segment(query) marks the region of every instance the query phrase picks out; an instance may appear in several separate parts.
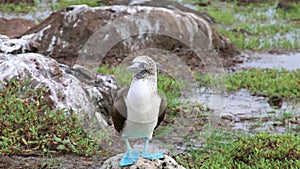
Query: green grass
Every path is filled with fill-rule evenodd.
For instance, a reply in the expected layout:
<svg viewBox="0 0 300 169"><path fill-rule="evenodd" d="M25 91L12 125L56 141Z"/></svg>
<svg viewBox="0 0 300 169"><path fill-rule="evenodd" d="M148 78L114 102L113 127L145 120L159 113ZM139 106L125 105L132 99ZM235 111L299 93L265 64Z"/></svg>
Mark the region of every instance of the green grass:
<svg viewBox="0 0 300 169"><path fill-rule="evenodd" d="M216 22L221 23L227 25L234 24L235 20L234 15L232 15L232 11L230 11L224 10L226 11L220 10L211 9L207 11L208 14L213 17L216 21Z"/></svg>
<svg viewBox="0 0 300 169"><path fill-rule="evenodd" d="M95 153L99 148L93 140L89 139L81 128L80 124L77 119L76 114L66 115L66 111L62 109L55 109L52 102L47 96L49 96L49 91L46 87L33 88L30 84L30 80L25 80L19 81L15 79L2 83L0 90L0 154L20 154L34 154L36 155L54 153L71 153L83 155L87 155Z"/></svg>
<svg viewBox="0 0 300 169"><path fill-rule="evenodd" d="M270 96L274 95L278 95L286 99L294 99L299 101L300 95L300 69L295 70L293 71L289 71L285 69L264 69L253 68L244 70L234 73L228 74L223 77L218 78L224 78L226 83L226 89L229 91L236 91L243 88L247 89L254 95ZM209 86L211 82L209 76L205 75L199 80L200 86Z"/></svg>
<svg viewBox="0 0 300 169"><path fill-rule="evenodd" d="M251 136L232 135L224 132L219 132L214 134L210 140L207 140L207 145L201 150L191 150L176 158L176 160L186 167L189 168L214 168L218 169L233 168L254 169L259 168L297 168L300 164L300 135L287 134L277 135L264 133Z"/></svg>
<svg viewBox="0 0 300 169"><path fill-rule="evenodd" d="M287 19L287 20L292 22L296 20L299 20L300 18L299 14L300 12L300 7L299 3L290 3L292 7L291 9L287 11L283 9L278 9L277 14L277 18Z"/></svg>
<svg viewBox="0 0 300 169"><path fill-rule="evenodd" d="M36 3L35 1L33 4L32 4L24 2L22 2L18 4L4 3L0 3L0 8L3 12L8 13L6 12L11 12L26 13L34 11L34 10Z"/></svg>
<svg viewBox="0 0 300 169"><path fill-rule="evenodd" d="M101 5L102 4L97 1L99 0L61 0L57 3L51 4L52 11L53 10L60 10L67 7L72 5L76 5L85 4L91 7L96 7Z"/></svg>
<svg viewBox="0 0 300 169"><path fill-rule="evenodd" d="M299 21L300 3L293 3L294 8L291 10L275 9L277 2L273 1L266 3L250 3L250 5L240 6L237 1L235 2L222 2L215 0L205 7L198 7L198 10L202 12L206 12L216 20L217 24L212 24L221 34L230 38L237 47L241 49L264 50L272 48L295 49L300 49L298 37L300 33L299 25L300 25ZM183 2L192 4L199 1L192 0L185 1Z"/></svg>
<svg viewBox="0 0 300 169"><path fill-rule="evenodd" d="M227 75L226 80L226 89L235 91L239 89L244 88L248 89L255 95L262 95L271 96L276 94L289 99L295 99L300 98L300 69L293 71L289 71L285 69L250 69Z"/></svg>
<svg viewBox="0 0 300 169"><path fill-rule="evenodd" d="M6 3L0 3L0 9L4 12L9 12L26 13L30 13L36 11L38 7L38 3L46 3L48 2L42 2L34 1L34 3L28 3L22 2L18 4ZM60 1L54 3L50 3L46 4L53 10L60 10L67 7L72 5L76 5L85 4L91 7L95 7L103 5L96 0L58 0Z"/></svg>

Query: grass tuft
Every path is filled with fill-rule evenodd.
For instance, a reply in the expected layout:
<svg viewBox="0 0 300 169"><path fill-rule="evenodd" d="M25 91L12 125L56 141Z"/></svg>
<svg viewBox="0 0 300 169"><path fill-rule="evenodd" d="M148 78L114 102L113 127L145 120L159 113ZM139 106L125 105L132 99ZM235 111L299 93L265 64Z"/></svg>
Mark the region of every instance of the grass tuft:
<svg viewBox="0 0 300 169"><path fill-rule="evenodd" d="M51 4L52 11L53 10L60 10L67 7L72 5L76 5L85 4L91 7L97 7L101 5L98 0L61 0L57 3L55 3Z"/></svg>
<svg viewBox="0 0 300 169"><path fill-rule="evenodd" d="M284 134L280 135L263 133L250 136L233 135L223 132L218 132L213 135L210 140L207 140L207 145L201 150L191 150L176 158L178 162L188 168L223 168L221 169L230 168L256 169L261 168L296 168L300 163L300 135Z"/></svg>
<svg viewBox="0 0 300 169"><path fill-rule="evenodd" d="M27 13L34 11L35 5L36 7L36 2L32 3L34 4L23 2L18 3L20 4L6 3L0 3L0 8L3 12L7 13L10 12Z"/></svg>
<svg viewBox="0 0 300 169"><path fill-rule="evenodd" d="M52 102L48 97L50 91L44 87L33 88L30 84L30 80L20 80L13 79L1 84L0 93L1 96L0 101L0 154L17 154L22 155L31 154L40 155L38 154L58 153L73 153L83 155L87 155L95 153L99 148L94 141L88 138L83 130L82 130L75 113L71 113L71 115L66 115L66 111L63 109L55 109Z"/></svg>
<svg viewBox="0 0 300 169"><path fill-rule="evenodd" d="M215 167L228 168L294 168L300 164L300 137L296 135L290 134L277 135L265 134L258 134L254 136L241 136L236 140L227 146L223 147L221 150L214 152L212 156L208 160L203 163L202 168L205 168L209 166L213 168Z"/></svg>
<svg viewBox="0 0 300 169"><path fill-rule="evenodd" d="M212 16L217 22L217 24L212 25L223 35L230 38L234 44L236 44L238 48L242 49L259 50L264 50L272 48L289 49L299 49L299 40L297 35L300 33L299 22L300 3L292 3L292 9L287 10L276 8L277 2L271 1L264 3L251 3L248 5L241 6L238 2L226 2L214 1L206 7L198 7L198 10L202 12L206 12ZM194 1L189 2L193 3Z"/></svg>
<svg viewBox="0 0 300 169"><path fill-rule="evenodd" d="M281 69L264 69L253 68L244 70L226 75L223 77L216 77L219 78L224 78L226 82L226 89L229 91L235 91L239 90L243 88L250 90L253 95L268 96L278 95L286 99L289 99L299 101L300 95L300 69L295 70L293 71L289 71L283 68ZM208 75L204 75L199 83L200 83L200 86L210 86L211 81Z"/></svg>
<svg viewBox="0 0 300 169"><path fill-rule="evenodd" d="M300 98L300 69L293 71L289 71L285 69L248 69L250 70L241 71L236 73L230 74L226 77L226 89L234 91L243 88L249 89L253 94L257 95L261 95L270 96L276 94L289 99L295 99Z"/></svg>

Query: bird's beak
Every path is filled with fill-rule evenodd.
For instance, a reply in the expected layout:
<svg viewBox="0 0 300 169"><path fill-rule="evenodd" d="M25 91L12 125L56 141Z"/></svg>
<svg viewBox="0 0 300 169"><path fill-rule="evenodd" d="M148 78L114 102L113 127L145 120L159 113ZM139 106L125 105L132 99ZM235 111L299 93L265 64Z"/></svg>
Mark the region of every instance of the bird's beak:
<svg viewBox="0 0 300 169"><path fill-rule="evenodd" d="M131 65L126 69L133 71L133 72L140 71L146 68L144 68L144 63L134 62L135 63L131 63L133 64Z"/></svg>

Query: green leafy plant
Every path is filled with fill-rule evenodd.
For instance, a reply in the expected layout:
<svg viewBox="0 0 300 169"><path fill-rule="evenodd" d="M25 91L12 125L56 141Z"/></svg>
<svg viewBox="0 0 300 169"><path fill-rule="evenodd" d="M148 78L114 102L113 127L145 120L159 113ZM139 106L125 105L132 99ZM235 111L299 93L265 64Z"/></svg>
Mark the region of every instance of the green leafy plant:
<svg viewBox="0 0 300 169"><path fill-rule="evenodd" d="M262 50L273 48L295 49L299 49L299 41L297 37L300 32L299 25L299 17L300 3L292 3L292 9L287 10L276 8L277 2L275 1L269 1L266 3L250 3L250 4L241 6L238 2L226 2L215 1L204 7L198 7L199 11L207 13L215 19L217 23L213 25L221 34L230 38L234 44L241 49ZM183 1L186 3L198 4L194 1ZM222 8L224 10L218 10Z"/></svg>
<svg viewBox="0 0 300 169"><path fill-rule="evenodd" d="M181 155L176 157L177 161L188 168L243 168L247 169L266 168L296 168L300 163L300 139L299 135L289 134L284 134L280 135L263 133L250 136L235 135L226 134L226 132L215 132L207 142L207 145L201 150L190 150Z"/></svg>
<svg viewBox="0 0 300 169"><path fill-rule="evenodd" d="M87 155L95 153L99 148L95 142L87 136L81 127L75 113L67 115L65 109L56 109L49 97L49 90L45 87L33 88L30 84L30 80L22 80L12 79L1 84L0 93L1 97L0 102L0 154L41 154L58 152L59 153L71 153Z"/></svg>
<svg viewBox="0 0 300 169"><path fill-rule="evenodd" d="M206 166L213 165L214 160L221 159L218 162L218 166L225 166L231 168L292 168L300 165L300 137L296 135L290 134L277 135L263 134L258 134L254 136L240 136L237 140L233 141L231 145L226 147L218 153L218 152L211 158L207 162L202 165Z"/></svg>
<svg viewBox="0 0 300 169"><path fill-rule="evenodd" d="M0 3L0 9L4 12L15 12L26 13L34 11L34 8L36 4L36 2L32 3L20 2L19 4L9 3Z"/></svg>
<svg viewBox="0 0 300 169"><path fill-rule="evenodd" d="M300 69L295 70L293 71L289 71L283 68L281 69L266 69L250 68L252 69L243 70L223 76L219 76L216 78L224 78L226 83L226 89L229 91L235 91L244 88L249 90L255 95L270 96L274 95L278 95L284 98L288 99L299 100L300 96ZM199 81L200 86L210 86L211 80L208 75L204 75Z"/></svg>
<svg viewBox="0 0 300 169"><path fill-rule="evenodd" d="M98 2L100 1L94 0L60 0L59 2L51 4L52 11L53 10L60 10L67 7L72 5L76 5L85 4L91 7L96 7L101 5L102 4Z"/></svg>
<svg viewBox="0 0 300 169"><path fill-rule="evenodd" d="M293 71L289 71L285 69L248 69L250 70L241 71L236 73L230 74L226 77L226 88L229 90L237 90L242 88L246 88L250 90L253 94L258 95L264 95L269 96L277 94L285 98L294 99L300 98L300 69Z"/></svg>

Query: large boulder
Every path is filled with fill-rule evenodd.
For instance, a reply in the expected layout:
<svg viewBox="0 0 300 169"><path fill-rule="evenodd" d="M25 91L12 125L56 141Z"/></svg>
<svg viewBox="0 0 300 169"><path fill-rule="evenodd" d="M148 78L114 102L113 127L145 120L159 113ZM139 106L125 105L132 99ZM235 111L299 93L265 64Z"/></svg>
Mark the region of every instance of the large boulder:
<svg viewBox="0 0 300 169"><path fill-rule="evenodd" d="M46 87L49 91L49 95L44 97L47 99L47 103L49 107L63 108L67 110L67 112L76 112L79 116L83 117L97 118L99 124L99 128L106 128L110 123L109 119L110 111L112 105L111 90L117 87L113 77L92 73L79 65L75 65L71 67L66 65L60 64L55 60L38 53L31 53L11 54L20 51L24 51L28 50L27 39L10 39L4 36L0 36L0 81L5 82L11 79L30 79L32 83L30 83L33 88L40 87ZM89 123L89 119L86 119L86 123Z"/></svg>
<svg viewBox="0 0 300 169"><path fill-rule="evenodd" d="M137 15L141 15L147 17L147 15L156 15L159 19L165 17L165 20L154 25L146 25L148 21L153 22L153 18L149 17L142 23L131 22L144 29L157 29L158 33L149 35L143 35L143 41L139 35L126 37L130 32L115 30L116 38L124 37L119 43L113 44L106 49L105 56L101 57L99 64L118 65L129 54L142 49L150 48L158 48L170 51L183 58L190 67L200 70L203 66L200 59L190 48L188 44L183 43L180 39L163 35L159 32L165 29L169 29L173 34L184 39L194 36L190 29L199 29L203 37L203 41L210 45L207 47L218 50L225 66L233 62L227 62L240 52L229 39L217 33L217 32L204 17L191 13L155 7L139 6L121 6L89 7L85 5L71 6L59 11L53 13L40 24L26 32L24 35L32 35L30 49L48 56L54 58L61 63L72 65L77 63L80 52L93 34L106 26L110 26L115 21L119 19ZM102 43L106 38L97 40L94 45ZM99 46L97 50L102 50L104 47ZM121 24L120 29L125 28Z"/></svg>

